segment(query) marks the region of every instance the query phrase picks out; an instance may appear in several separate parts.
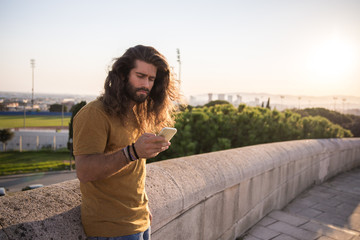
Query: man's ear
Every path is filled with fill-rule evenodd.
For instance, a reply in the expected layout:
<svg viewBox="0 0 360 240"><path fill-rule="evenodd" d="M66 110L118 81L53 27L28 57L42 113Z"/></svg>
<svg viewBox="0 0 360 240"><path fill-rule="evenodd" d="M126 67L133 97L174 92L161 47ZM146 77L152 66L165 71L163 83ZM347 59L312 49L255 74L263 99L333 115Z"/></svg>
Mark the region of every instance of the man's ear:
<svg viewBox="0 0 360 240"><path fill-rule="evenodd" d="M121 81L122 79L126 84L128 82L129 76L128 76L130 73L126 76L126 74L125 76L122 72L119 76Z"/></svg>

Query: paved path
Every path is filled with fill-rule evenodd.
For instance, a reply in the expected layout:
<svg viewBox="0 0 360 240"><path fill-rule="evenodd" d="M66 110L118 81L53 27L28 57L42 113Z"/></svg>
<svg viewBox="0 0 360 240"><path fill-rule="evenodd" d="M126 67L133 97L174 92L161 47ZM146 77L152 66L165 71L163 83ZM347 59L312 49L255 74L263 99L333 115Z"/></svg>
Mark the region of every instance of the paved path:
<svg viewBox="0 0 360 240"><path fill-rule="evenodd" d="M302 194L281 211L273 211L252 228L247 233L244 237L238 239L251 240L314 240L360 240L360 167L352 171L342 174L320 185L314 187Z"/></svg>

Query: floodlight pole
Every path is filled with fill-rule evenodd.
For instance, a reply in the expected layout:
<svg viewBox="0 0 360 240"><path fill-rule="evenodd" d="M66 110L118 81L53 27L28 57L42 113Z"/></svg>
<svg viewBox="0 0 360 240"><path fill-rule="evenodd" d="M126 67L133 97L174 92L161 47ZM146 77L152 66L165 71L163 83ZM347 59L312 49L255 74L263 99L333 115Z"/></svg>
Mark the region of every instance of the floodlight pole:
<svg viewBox="0 0 360 240"><path fill-rule="evenodd" d="M64 114L64 101L62 101L62 113L61 126L63 130L63 126Z"/></svg>
<svg viewBox="0 0 360 240"><path fill-rule="evenodd" d="M24 113L23 124L23 128L27 127L26 126L26 105L24 101Z"/></svg>
<svg viewBox="0 0 360 240"><path fill-rule="evenodd" d="M26 125L26 109L27 101L29 101L24 99L23 101L24 107L24 113L23 126L25 129Z"/></svg>
<svg viewBox="0 0 360 240"><path fill-rule="evenodd" d="M178 80L181 81L181 66L180 51L178 47L177 50L177 61L179 64L179 69Z"/></svg>
<svg viewBox="0 0 360 240"><path fill-rule="evenodd" d="M31 59L30 61L32 69L32 98L31 102L32 106L32 112L34 109L34 73L35 63L35 59Z"/></svg>

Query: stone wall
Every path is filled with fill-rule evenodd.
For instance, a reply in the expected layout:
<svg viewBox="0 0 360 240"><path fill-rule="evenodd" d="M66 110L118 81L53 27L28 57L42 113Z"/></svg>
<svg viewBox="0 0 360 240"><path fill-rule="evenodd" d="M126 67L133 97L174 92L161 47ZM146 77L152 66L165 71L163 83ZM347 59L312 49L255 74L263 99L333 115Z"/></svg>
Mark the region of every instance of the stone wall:
<svg viewBox="0 0 360 240"><path fill-rule="evenodd" d="M168 160L147 165L148 176L146 186L154 219L152 225L152 239L187 239L234 239L239 236L272 210L282 208L303 191L315 184L320 183L340 173L360 166L360 138L344 139L302 140L259 145ZM86 239L81 226L79 205L81 201L78 179L38 189L0 198L0 239Z"/></svg>

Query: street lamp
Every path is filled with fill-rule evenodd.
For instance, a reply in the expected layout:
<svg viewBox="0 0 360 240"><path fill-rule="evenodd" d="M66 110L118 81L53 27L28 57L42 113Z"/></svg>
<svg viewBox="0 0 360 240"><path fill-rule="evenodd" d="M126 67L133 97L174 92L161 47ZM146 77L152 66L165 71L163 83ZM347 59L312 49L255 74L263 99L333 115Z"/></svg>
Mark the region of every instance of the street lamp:
<svg viewBox="0 0 360 240"><path fill-rule="evenodd" d="M35 63L35 59L31 59L30 61L32 69L32 101L31 99L32 107L32 112L34 109L33 110L34 106L34 73Z"/></svg>
<svg viewBox="0 0 360 240"><path fill-rule="evenodd" d="M177 61L179 64L179 72L178 79L180 83L181 81L181 62L180 55L180 51L181 50L177 49Z"/></svg>

